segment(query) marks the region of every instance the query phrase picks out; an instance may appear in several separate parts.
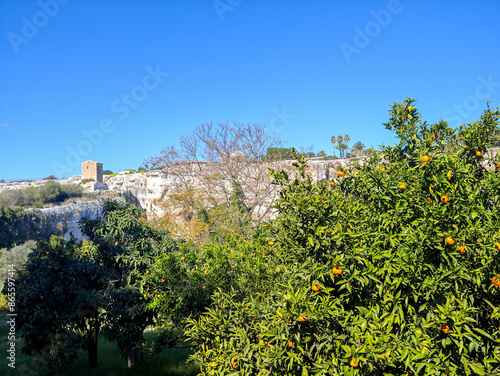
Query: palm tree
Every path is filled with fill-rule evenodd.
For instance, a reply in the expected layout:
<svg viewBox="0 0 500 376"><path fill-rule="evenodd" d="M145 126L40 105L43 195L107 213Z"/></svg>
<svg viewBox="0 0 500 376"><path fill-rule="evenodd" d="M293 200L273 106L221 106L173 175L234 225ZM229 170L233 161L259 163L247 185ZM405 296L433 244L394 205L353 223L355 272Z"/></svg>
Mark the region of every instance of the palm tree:
<svg viewBox="0 0 500 376"><path fill-rule="evenodd" d="M346 151L348 148L348 142L350 141L350 137L347 133L344 137L344 141L346 144Z"/></svg>
<svg viewBox="0 0 500 376"><path fill-rule="evenodd" d="M356 154L358 155L362 154L361 153L366 147L360 140L353 145L352 150L356 150Z"/></svg>
<svg viewBox="0 0 500 376"><path fill-rule="evenodd" d="M338 147L337 145L337 149L339 149L341 159L342 157L342 153L340 147L340 145L343 141L343 138L340 134L337 138L337 142L339 145Z"/></svg>
<svg viewBox="0 0 500 376"><path fill-rule="evenodd" d="M346 154L345 152L347 149L347 145L344 143L340 143L337 148L337 150L338 148L341 154L341 156L345 158Z"/></svg>
<svg viewBox="0 0 500 376"><path fill-rule="evenodd" d="M332 136L330 142L331 140L332 146L333 144L333 149L334 155L335 157L335 146L334 146L336 142L336 137L334 136Z"/></svg>

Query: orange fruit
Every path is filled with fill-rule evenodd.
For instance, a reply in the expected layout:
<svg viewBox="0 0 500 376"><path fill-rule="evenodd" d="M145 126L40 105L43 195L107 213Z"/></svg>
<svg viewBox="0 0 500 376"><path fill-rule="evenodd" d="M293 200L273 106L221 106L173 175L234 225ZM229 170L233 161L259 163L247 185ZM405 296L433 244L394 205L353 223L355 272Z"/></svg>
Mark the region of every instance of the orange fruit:
<svg viewBox="0 0 500 376"><path fill-rule="evenodd" d="M478 157L482 157L483 155L484 154L480 151L476 151L476 156Z"/></svg>
<svg viewBox="0 0 500 376"><path fill-rule="evenodd" d="M231 366L232 369L236 369L237 367L237 363L232 363Z"/></svg>
<svg viewBox="0 0 500 376"><path fill-rule="evenodd" d="M379 169L382 171L386 171L387 169L387 167L385 166L383 166Z"/></svg>
<svg viewBox="0 0 500 376"><path fill-rule="evenodd" d="M467 145L465 145L465 148L469 150L471 148Z"/></svg>
<svg viewBox="0 0 500 376"><path fill-rule="evenodd" d="M442 327L440 326L442 332L444 333L448 333L449 331L449 326L445 324L444 327Z"/></svg>
<svg viewBox="0 0 500 376"><path fill-rule="evenodd" d="M342 171L338 171L338 175L339 177L343 177L345 173Z"/></svg>
<svg viewBox="0 0 500 376"><path fill-rule="evenodd" d="M47 255L49 255L51 253L47 251L46 254Z"/></svg>
<svg viewBox="0 0 500 376"><path fill-rule="evenodd" d="M442 196L441 197L441 202L446 203L449 201L449 197L445 195L444 195Z"/></svg>
<svg viewBox="0 0 500 376"><path fill-rule="evenodd" d="M271 246L275 245L274 244L274 241L270 240L269 242L268 240L268 245Z"/></svg>
<svg viewBox="0 0 500 376"><path fill-rule="evenodd" d="M428 203L431 204L432 204L432 200L430 199L428 199Z"/></svg>
<svg viewBox="0 0 500 376"><path fill-rule="evenodd" d="M463 246L459 246L457 250L460 254L462 254L466 253L466 248Z"/></svg>
<svg viewBox="0 0 500 376"><path fill-rule="evenodd" d="M118 244L118 242L116 240L114 244L116 247Z"/></svg>
<svg viewBox="0 0 500 376"><path fill-rule="evenodd" d="M398 186L399 189L401 190L405 190L406 188L406 184L404 183L400 183Z"/></svg>
<svg viewBox="0 0 500 376"><path fill-rule="evenodd" d="M446 243L449 245L453 245L455 242L455 240L451 237L447 237L446 239Z"/></svg>
<svg viewBox="0 0 500 376"><path fill-rule="evenodd" d="M293 342L291 340L287 340L286 345L287 347L292 348L293 346Z"/></svg>
<svg viewBox="0 0 500 376"><path fill-rule="evenodd" d="M334 267L333 269L332 267L332 272L334 275L338 275L342 274L342 269L339 267Z"/></svg>
<svg viewBox="0 0 500 376"><path fill-rule="evenodd" d="M316 292L320 291L320 286L316 284L313 284L311 288L312 290Z"/></svg>
<svg viewBox="0 0 500 376"><path fill-rule="evenodd" d="M500 243L497 243L495 246L496 250L500 251Z"/></svg>
<svg viewBox="0 0 500 376"><path fill-rule="evenodd" d="M307 319L301 315L300 316L299 314L298 319L301 323L307 322Z"/></svg>
<svg viewBox="0 0 500 376"><path fill-rule="evenodd" d="M324 203L325 201L326 200L321 200L321 203Z"/></svg>
<svg viewBox="0 0 500 376"><path fill-rule="evenodd" d="M431 140L436 140L437 139L437 135L438 134L434 133L431 138L433 139Z"/></svg>
<svg viewBox="0 0 500 376"><path fill-rule="evenodd" d="M331 181L330 180L329 185L333 187L334 185L335 187L335 182Z"/></svg>
<svg viewBox="0 0 500 376"><path fill-rule="evenodd" d="M358 363L353 359L355 358L351 358L350 363L349 363L351 367L358 367Z"/></svg>
<svg viewBox="0 0 500 376"><path fill-rule="evenodd" d="M425 155L421 158L422 163L423 162L429 162L430 158L429 156Z"/></svg>

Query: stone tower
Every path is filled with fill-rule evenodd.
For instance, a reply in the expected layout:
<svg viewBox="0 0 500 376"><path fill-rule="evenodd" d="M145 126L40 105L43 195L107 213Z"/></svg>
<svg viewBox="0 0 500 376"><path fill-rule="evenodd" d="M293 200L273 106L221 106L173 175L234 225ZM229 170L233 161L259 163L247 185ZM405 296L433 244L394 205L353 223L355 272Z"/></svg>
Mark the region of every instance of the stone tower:
<svg viewBox="0 0 500 376"><path fill-rule="evenodd" d="M97 182L102 183L103 181L103 164L95 161L87 160L81 164L81 168L82 172L81 171L82 180L87 179L91 179L96 181Z"/></svg>

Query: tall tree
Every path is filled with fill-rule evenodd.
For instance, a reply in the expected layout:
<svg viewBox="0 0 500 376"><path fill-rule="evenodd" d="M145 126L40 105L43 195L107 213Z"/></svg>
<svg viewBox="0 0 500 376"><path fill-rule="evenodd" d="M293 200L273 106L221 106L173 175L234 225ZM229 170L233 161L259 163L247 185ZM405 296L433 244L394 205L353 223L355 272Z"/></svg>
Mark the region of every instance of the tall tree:
<svg viewBox="0 0 500 376"><path fill-rule="evenodd" d="M340 144L342 143L344 139L343 140L343 136L339 135L338 137L337 135L337 142L339 145L338 144L337 148L339 151L341 159L343 155L342 156L341 146L339 149Z"/></svg>
<svg viewBox="0 0 500 376"><path fill-rule="evenodd" d="M351 139L349 135L347 133L344 137L344 141L346 145L346 150L348 150L348 143L350 140Z"/></svg>
<svg viewBox="0 0 500 376"><path fill-rule="evenodd" d="M335 153L335 144L337 140L335 136L332 136L330 141L331 141L333 148L333 152L334 156L336 156Z"/></svg>

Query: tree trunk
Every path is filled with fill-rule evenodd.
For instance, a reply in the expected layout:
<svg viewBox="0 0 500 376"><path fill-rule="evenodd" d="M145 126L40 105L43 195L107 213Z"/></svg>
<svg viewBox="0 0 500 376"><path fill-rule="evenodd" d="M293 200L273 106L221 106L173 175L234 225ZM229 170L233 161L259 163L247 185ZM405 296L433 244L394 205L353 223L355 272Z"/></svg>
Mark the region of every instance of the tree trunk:
<svg viewBox="0 0 500 376"><path fill-rule="evenodd" d="M94 319L93 325L91 327L92 330L89 330L87 336L88 353L89 367L92 368L96 368L98 364L98 343L99 323L97 319Z"/></svg>
<svg viewBox="0 0 500 376"><path fill-rule="evenodd" d="M129 349L127 352L127 358L128 368L135 368L140 367L142 360L142 351L139 347L134 349Z"/></svg>

